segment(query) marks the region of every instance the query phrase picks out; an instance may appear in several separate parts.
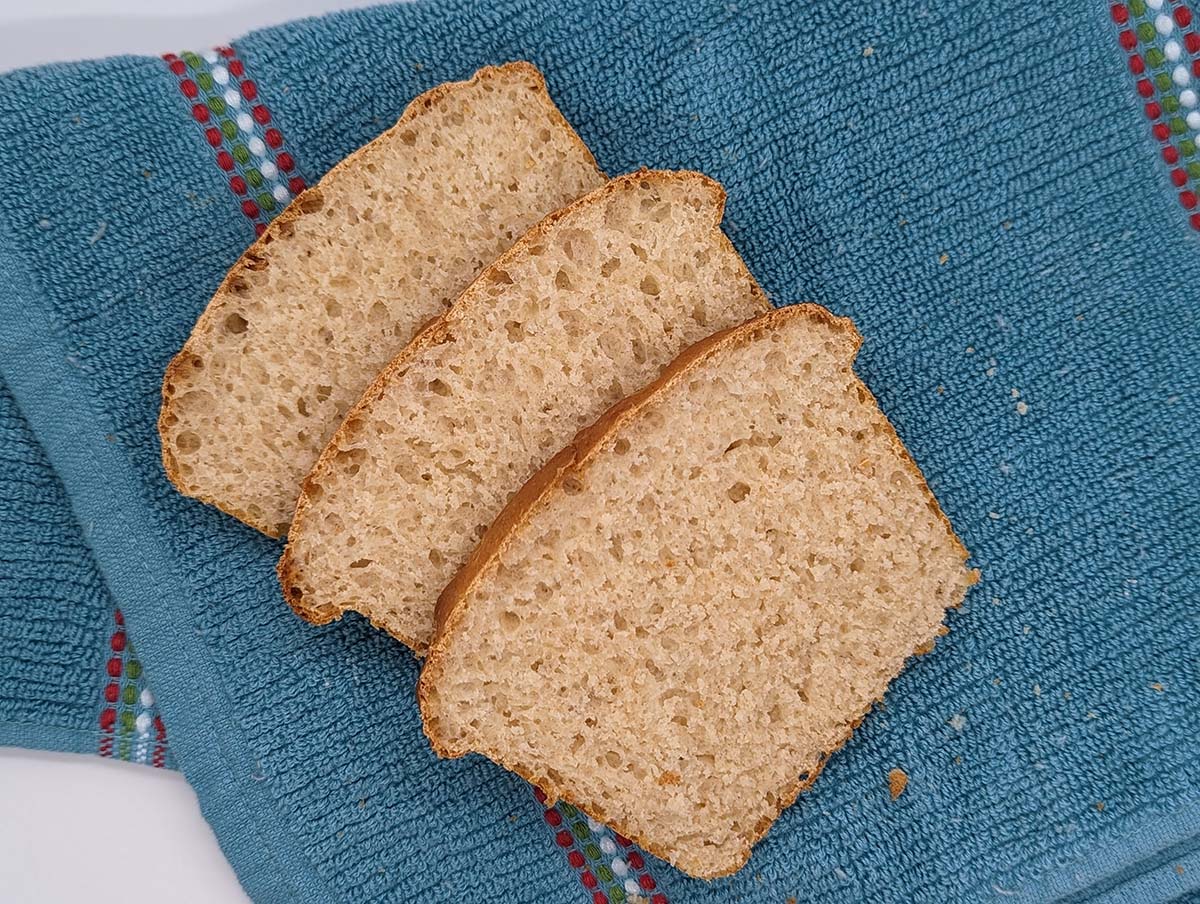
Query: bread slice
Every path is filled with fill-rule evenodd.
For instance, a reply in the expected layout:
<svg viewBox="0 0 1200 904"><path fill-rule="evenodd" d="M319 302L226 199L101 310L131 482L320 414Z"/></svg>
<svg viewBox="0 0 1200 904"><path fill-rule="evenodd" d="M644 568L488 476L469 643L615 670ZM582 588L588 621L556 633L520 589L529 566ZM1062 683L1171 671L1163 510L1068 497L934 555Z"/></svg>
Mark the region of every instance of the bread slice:
<svg viewBox="0 0 1200 904"><path fill-rule="evenodd" d="M605 182L592 156L549 97L542 75L528 62L481 69L470 81L445 84L416 98L393 127L331 170L318 184L295 199L233 267L165 374L159 427L165 471L181 492L212 504L271 536L283 535L291 519L299 485L347 411L383 365L411 339L421 325L442 312L484 267L541 217Z"/></svg>
<svg viewBox="0 0 1200 904"><path fill-rule="evenodd" d="M287 598L302 616L320 623L355 609L421 653L431 637L436 598L514 491L577 431L622 397L651 380L683 348L715 330L741 322L770 308L762 293L719 227L725 194L718 184L695 172L642 172L621 177L544 220L479 277L446 314L428 328L386 368L348 417L304 484L279 574Z"/></svg>
<svg viewBox="0 0 1200 904"><path fill-rule="evenodd" d="M959 605L975 574L964 565L968 556L893 429L851 367L861 339L850 322L809 305L785 308L703 341L682 354L652 385L612 408L557 455L513 498L438 602L438 631L418 687L425 729L438 754L454 757L476 750L538 785L552 798L563 797L694 876L710 878L734 872L747 860L751 848L848 736L911 655L931 649L946 608Z"/></svg>

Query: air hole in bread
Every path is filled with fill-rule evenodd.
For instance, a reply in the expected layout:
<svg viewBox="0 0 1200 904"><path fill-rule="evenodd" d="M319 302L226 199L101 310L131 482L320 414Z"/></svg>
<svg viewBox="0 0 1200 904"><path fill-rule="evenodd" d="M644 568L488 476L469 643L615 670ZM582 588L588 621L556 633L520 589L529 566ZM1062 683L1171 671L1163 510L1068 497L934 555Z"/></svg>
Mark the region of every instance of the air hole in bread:
<svg viewBox="0 0 1200 904"><path fill-rule="evenodd" d="M619 562L624 561L624 551L620 535L613 535L610 540L608 549L611 557Z"/></svg>
<svg viewBox="0 0 1200 904"><path fill-rule="evenodd" d="M311 189L301 194L297 201L298 208L302 213L311 214L319 211L325 206L325 200L321 191L317 189Z"/></svg>
<svg viewBox="0 0 1200 904"><path fill-rule="evenodd" d="M227 332L234 335L239 335L245 333L248 327L248 322L240 313L234 312L226 316L224 323L224 327Z"/></svg>
<svg viewBox="0 0 1200 904"><path fill-rule="evenodd" d="M200 436L196 433L192 431L183 431L178 435L176 443L176 449L180 452L186 454L191 454L196 452L201 448L202 442Z"/></svg>

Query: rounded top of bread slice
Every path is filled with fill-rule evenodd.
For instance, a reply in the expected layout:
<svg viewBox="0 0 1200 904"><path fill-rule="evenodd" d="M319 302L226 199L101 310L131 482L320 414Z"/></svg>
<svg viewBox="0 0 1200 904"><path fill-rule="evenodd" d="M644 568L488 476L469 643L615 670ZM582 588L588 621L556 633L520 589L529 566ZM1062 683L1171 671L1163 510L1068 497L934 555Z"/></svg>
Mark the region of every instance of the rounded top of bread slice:
<svg viewBox="0 0 1200 904"><path fill-rule="evenodd" d="M737 870L781 811L816 775L911 656L931 649L946 609L958 605L975 577L963 548L908 454L852 366L860 338L849 321L807 305L784 308L703 341L678 357L652 385L618 404L563 449L516 494L439 600L436 634L417 690L427 735L443 757L479 752L579 807L692 875L711 879Z"/></svg>
<svg viewBox="0 0 1200 904"><path fill-rule="evenodd" d="M605 182L591 154L552 102L540 71L526 62L483 68L468 81L443 84L414 99L394 126L334 167L317 184L297 197L266 229L229 272L165 374L159 427L164 467L179 491L214 505L269 535L282 536L290 522L299 485L344 415L376 373L431 318L441 313L483 268L542 217Z"/></svg>

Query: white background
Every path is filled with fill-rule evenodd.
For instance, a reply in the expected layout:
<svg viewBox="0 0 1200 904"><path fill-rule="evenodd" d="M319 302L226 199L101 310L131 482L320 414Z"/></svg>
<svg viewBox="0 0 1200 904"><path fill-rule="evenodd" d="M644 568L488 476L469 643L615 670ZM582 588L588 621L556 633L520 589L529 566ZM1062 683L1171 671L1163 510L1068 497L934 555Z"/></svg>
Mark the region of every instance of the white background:
<svg viewBox="0 0 1200 904"><path fill-rule="evenodd" d="M372 5L380 0L0 0L0 71L53 61L70 60L124 53L159 54L167 51L202 50L227 41L253 28L338 9Z"/></svg>
<svg viewBox="0 0 1200 904"><path fill-rule="evenodd" d="M179 904L246 904L247 900L199 810L195 795L179 774L95 757L0 749L0 902L10 904L128 904L131 900ZM187 49L201 50L229 40L250 29L332 9L369 5L367 0L270 0L263 2L219 0L0 0L0 71L28 65L129 52L150 54Z"/></svg>

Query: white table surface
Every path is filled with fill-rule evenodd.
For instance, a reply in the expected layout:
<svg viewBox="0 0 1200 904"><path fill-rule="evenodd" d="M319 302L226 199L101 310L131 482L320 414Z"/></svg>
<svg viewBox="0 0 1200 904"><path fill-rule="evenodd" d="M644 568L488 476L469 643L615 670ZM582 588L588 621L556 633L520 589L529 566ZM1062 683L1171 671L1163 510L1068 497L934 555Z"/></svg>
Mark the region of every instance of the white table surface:
<svg viewBox="0 0 1200 904"><path fill-rule="evenodd" d="M245 896L200 813L194 793L178 773L93 757L0 749L0 902L23 904L128 904L131 900L179 904L246 904ZM0 0L0 71L34 64L130 52L154 54L170 50L203 49L226 41L250 29L309 14L369 4L369 0L272 0L268 2L153 0Z"/></svg>
<svg viewBox="0 0 1200 904"><path fill-rule="evenodd" d="M244 904L248 901L200 812L195 794L179 773L91 756L46 753L0 748L0 901L13 904L121 904L137 901L188 904Z"/></svg>

